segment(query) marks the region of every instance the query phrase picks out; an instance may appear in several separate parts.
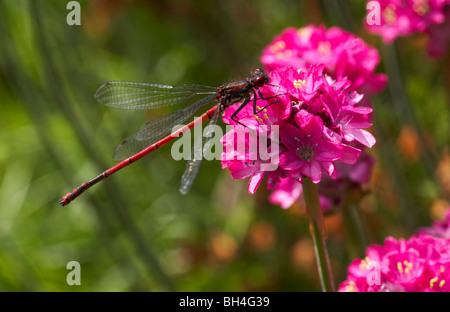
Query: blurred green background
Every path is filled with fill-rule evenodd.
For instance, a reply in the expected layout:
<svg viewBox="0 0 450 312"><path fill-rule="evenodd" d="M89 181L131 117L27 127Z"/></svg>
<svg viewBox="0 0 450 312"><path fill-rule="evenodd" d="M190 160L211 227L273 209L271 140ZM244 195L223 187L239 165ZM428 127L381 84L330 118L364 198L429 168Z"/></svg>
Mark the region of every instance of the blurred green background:
<svg viewBox="0 0 450 312"><path fill-rule="evenodd" d="M0 7L0 291L320 291L307 216L298 204L286 210L267 202L269 193L262 184L255 195L247 194L247 180L233 180L227 170L221 170L219 161L204 161L190 194L183 196L178 190L185 163L171 159L169 145L95 186L67 207L61 207L57 200L76 186L113 165L112 155L118 143L139 128L151 115L142 111L122 111L104 107L92 98L99 84L113 80L152 82L172 84L196 83L215 86L248 75L250 69L260 66L259 59L263 48L287 26L301 27L311 23L340 27L362 37L381 51L382 62L376 71L389 74L390 83L385 92L372 98L375 109L375 126L371 129L378 141L372 152L377 162L367 193L358 204L371 243L381 243L387 235L407 237L440 216L447 206L450 192L450 116L448 95L449 59L431 61L425 53L426 37L419 35L398 40L394 46L386 47L378 37L367 34L362 25L365 9L365 1L268 1L193 1L162 1L103 0L81 1L81 26L69 26L66 22L68 1L2 0ZM342 214L336 213L327 217L328 245L336 283L345 280L346 268L356 254L348 253ZM77 260L81 266L81 286L68 286L66 263Z"/></svg>

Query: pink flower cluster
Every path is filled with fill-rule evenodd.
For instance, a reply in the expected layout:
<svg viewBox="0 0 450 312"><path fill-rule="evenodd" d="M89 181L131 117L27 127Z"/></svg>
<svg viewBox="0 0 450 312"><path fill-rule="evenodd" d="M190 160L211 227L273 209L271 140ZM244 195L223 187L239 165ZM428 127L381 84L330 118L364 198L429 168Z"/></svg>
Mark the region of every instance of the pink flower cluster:
<svg viewBox="0 0 450 312"><path fill-rule="evenodd" d="M434 221L432 227L423 228L419 230L419 232L443 238L450 239L450 207L446 212L443 221Z"/></svg>
<svg viewBox="0 0 450 312"><path fill-rule="evenodd" d="M250 178L248 190L253 194L267 172L268 189L272 189L283 179L288 177L302 183L302 176L308 176L315 183L319 183L322 179L324 171L332 180L338 177L340 164L355 164L358 160L363 147L372 147L375 143L375 138L365 129L372 126L370 120L371 108L358 105L363 96L350 88L351 82L345 78L336 80L324 74L324 65L316 65L302 71L290 67L275 70L269 73L271 83L261 88L261 94L268 100L258 99L256 109L262 111L255 115L253 105L248 105L238 113L239 123L230 118L240 104L229 107L224 114L224 122L235 126L222 139L225 148L222 157L222 168L228 167L234 179ZM260 149L250 148L260 142L260 136L270 137L266 153L259 153ZM262 166L267 166L274 158L279 159L276 170L265 170ZM279 136L274 141L271 134L274 129L279 129ZM246 147L240 150L235 147L240 145ZM251 132L246 137L245 132Z"/></svg>
<svg viewBox="0 0 450 312"><path fill-rule="evenodd" d="M280 126L280 149L273 148L272 153L278 153L280 158L280 168L267 173L269 189L275 189L269 198L271 202L287 208L302 197L302 175L308 176L316 183L322 181L319 186L321 204L323 209L337 208L346 201L347 190L360 188L361 184L368 182L374 160L364 152L358 157L365 147L371 147L375 142L373 136L363 129L370 127L371 104L368 98L364 98L359 93L378 93L386 87L387 75L374 73L376 67L380 61L380 57L376 49L368 45L361 39L336 27L328 28L310 25L299 29L288 27L263 50L261 61L267 71L275 71L271 76L271 85L281 84L279 89L270 88L265 92L270 95L287 93L288 97L277 97L278 103L270 107L262 120L253 115L253 110L250 106L239 113L242 123L253 126L260 124ZM243 178L250 177L249 192L253 193L265 175L260 166L266 164L258 160L251 162L239 155L242 161L222 161L224 167L229 167L234 178ZM243 129L238 128L227 134L224 140L230 142ZM237 107L227 110L224 119L225 123L236 124L229 117ZM237 156L234 150L226 156ZM298 73L293 69L304 69ZM229 143L225 148L233 149ZM246 147L253 144L248 140ZM261 103L261 108L268 103Z"/></svg>
<svg viewBox="0 0 450 312"><path fill-rule="evenodd" d="M388 237L385 241L383 246L374 245L367 248L365 258L355 260L348 268L347 280L341 283L338 291L343 292L388 292L392 291L401 292L450 292L450 243L448 239L439 238L424 234L419 234L407 240Z"/></svg>
<svg viewBox="0 0 450 312"><path fill-rule="evenodd" d="M287 28L268 45L264 50L261 59L261 61L267 71L288 66L292 66L296 68L305 68L310 65L324 64L324 72L338 80L346 78L351 82L351 88L365 94L378 93L384 89L386 85L387 79L386 75L373 73L380 60L379 52L374 48L368 45L360 38L337 27L332 27L327 29L323 26L318 27L311 25L298 29L291 27Z"/></svg>
<svg viewBox="0 0 450 312"><path fill-rule="evenodd" d="M344 292L382 292L393 291L416 292L450 292L450 208L445 215L445 220L441 222L435 221L432 227L420 229L418 234L407 240L388 237L385 241L383 246L374 245L366 248L366 258L354 260L348 268L348 275L346 280L340 284L339 291Z"/></svg>
<svg viewBox="0 0 450 312"><path fill-rule="evenodd" d="M392 43L397 37L410 35L414 33L421 32L429 34L430 38L428 49L429 54L434 57L440 57L446 52L448 42L450 38L450 27L449 23L450 13L450 0L377 0L379 7L379 12L373 11L378 9L377 7L367 8L369 9L365 24L370 32L380 35L386 43ZM375 22L378 14L379 21Z"/></svg>

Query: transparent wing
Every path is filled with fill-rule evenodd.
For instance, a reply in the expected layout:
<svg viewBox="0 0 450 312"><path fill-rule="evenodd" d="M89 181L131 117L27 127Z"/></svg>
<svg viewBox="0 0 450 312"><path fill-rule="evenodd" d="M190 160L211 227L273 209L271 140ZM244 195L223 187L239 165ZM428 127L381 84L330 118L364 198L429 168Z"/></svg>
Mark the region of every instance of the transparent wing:
<svg viewBox="0 0 450 312"><path fill-rule="evenodd" d="M216 94L217 88L208 86L196 85L188 85L174 86L158 84L135 82L107 82L99 87L95 93L94 96L99 102L107 106L124 109L155 109L179 104L188 102L197 96L201 95Z"/></svg>
<svg viewBox="0 0 450 312"><path fill-rule="evenodd" d="M208 131L200 138L195 138L194 145L191 151L191 159L187 163L185 171L182 176L181 181L180 192L184 195L188 193L198 173L202 161L201 152L204 151L210 150L210 147L213 130L213 127L208 127ZM217 124L217 122L220 110L220 106L219 104L208 124L208 126Z"/></svg>
<svg viewBox="0 0 450 312"><path fill-rule="evenodd" d="M214 94L206 97L185 108L159 116L153 118L147 121L138 131L121 142L115 151L114 158L117 162L123 160L151 145L170 133L175 126L186 123L185 122L194 116L194 115L200 108L216 101L216 96Z"/></svg>

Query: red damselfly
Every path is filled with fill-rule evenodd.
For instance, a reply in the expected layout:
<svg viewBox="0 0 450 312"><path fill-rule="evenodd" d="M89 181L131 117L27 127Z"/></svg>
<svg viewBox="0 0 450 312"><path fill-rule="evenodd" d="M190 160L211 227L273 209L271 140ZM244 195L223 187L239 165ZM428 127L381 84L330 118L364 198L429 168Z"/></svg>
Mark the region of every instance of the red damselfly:
<svg viewBox="0 0 450 312"><path fill-rule="evenodd" d="M224 84L219 87L214 87L198 85L186 85L174 86L158 84L133 82L108 82L99 87L94 96L103 105L124 109L156 109L169 106L188 103L197 97L203 96L191 105L169 113L148 120L137 132L121 142L115 151L114 159L121 162L112 167L74 189L59 200L60 204L64 206L68 204L92 186L176 138L183 133L191 129L200 122L211 120L209 124L215 124L220 113L232 104L238 102L242 102L230 118L239 123L237 115L242 108L253 99L253 110L256 115L270 105L260 108L256 104L257 99L267 99L274 96L264 98L258 88L269 83L269 77L260 69L255 69L250 77L239 81ZM183 194L188 192L198 171L202 159L192 159L188 163L182 178L180 190ZM218 102L215 106L209 109L198 118L174 132L167 135L175 126L183 123L194 116L197 111L203 107L214 102ZM211 133L207 133L203 138L207 140Z"/></svg>

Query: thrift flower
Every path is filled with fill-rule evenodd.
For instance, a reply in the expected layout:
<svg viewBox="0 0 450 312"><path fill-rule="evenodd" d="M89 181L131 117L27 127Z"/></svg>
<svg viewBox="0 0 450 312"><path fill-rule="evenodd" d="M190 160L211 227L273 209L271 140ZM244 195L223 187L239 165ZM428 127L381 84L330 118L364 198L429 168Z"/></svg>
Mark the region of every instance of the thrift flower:
<svg viewBox="0 0 450 312"><path fill-rule="evenodd" d="M430 40L428 50L429 55L433 57L441 57L447 49L448 42L450 38L450 31L448 19L450 16L450 1L446 0L408 0L404 1L394 0L379 0L380 8L380 21L379 26L375 23L372 25L365 23L368 30L373 33L382 36L383 40L388 44L392 43L397 37L409 35L420 32L430 34Z"/></svg>
<svg viewBox="0 0 450 312"><path fill-rule="evenodd" d="M389 292L393 291L410 292L450 292L450 254L449 250L450 242L448 239L438 238L424 234L420 234L414 236L409 239L396 239L389 237L386 239L383 246L374 245L367 248L365 258L354 260L348 268L348 275L346 280L340 284L339 291L344 292Z"/></svg>
<svg viewBox="0 0 450 312"><path fill-rule="evenodd" d="M374 48L368 45L361 39L350 33L344 31L338 27L334 27L327 29L323 26L318 27L310 25L299 29L291 27L287 28L279 35L265 48L261 57L261 61L267 71L291 66L295 68L306 68L310 65L323 64L325 73L339 80L346 77L351 83L352 89L367 93L377 93L383 90L386 85L387 79L386 75L373 73L380 60L379 52Z"/></svg>
<svg viewBox="0 0 450 312"><path fill-rule="evenodd" d="M445 216L443 221L434 221L432 227L423 228L419 230L420 232L435 236L436 237L450 239L450 208L446 211Z"/></svg>
<svg viewBox="0 0 450 312"><path fill-rule="evenodd" d="M345 78L335 81L325 74L323 65L315 65L303 70L291 68L277 69L269 73L270 83L260 89L263 98L257 98L255 115L253 100L237 114L238 121L232 120L231 116L241 104L237 103L229 107L224 114L223 121L234 127L221 139L225 148L222 157L222 168L228 168L234 178L249 178L249 192L253 194L267 173L268 188L272 189L285 178L290 177L302 183L302 175L309 176L314 183L319 183L325 174L332 179L336 179L339 175L338 167L342 164L356 164L363 148L373 146L375 139L369 132L363 129L371 127L370 118L371 109L359 105L363 96L352 90L350 81ZM261 138L266 142L267 150L261 148ZM269 170L272 163L276 161L276 166ZM279 129L279 133L275 133L274 126Z"/></svg>
<svg viewBox="0 0 450 312"><path fill-rule="evenodd" d="M429 40L428 44L427 51L430 56L434 58L440 58L444 56L447 52L450 39L450 0L443 10L444 17L444 21L439 24L430 24L426 31L429 35Z"/></svg>

